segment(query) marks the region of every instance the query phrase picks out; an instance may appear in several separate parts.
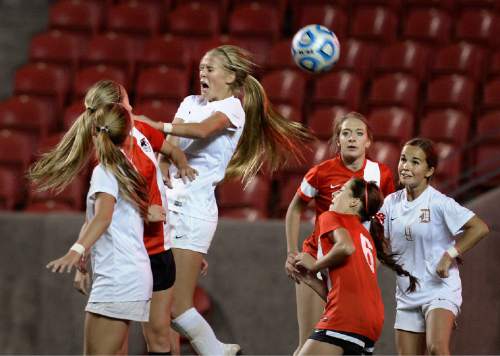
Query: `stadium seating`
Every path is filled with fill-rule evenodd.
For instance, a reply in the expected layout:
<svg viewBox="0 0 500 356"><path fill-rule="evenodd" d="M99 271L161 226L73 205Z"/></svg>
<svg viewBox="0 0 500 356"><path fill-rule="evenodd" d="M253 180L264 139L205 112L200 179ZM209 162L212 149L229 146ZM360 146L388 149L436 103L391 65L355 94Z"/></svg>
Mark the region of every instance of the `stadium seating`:
<svg viewBox="0 0 500 356"><path fill-rule="evenodd" d="M375 142L376 141L383 140L381 141L393 142L400 146L401 146L413 136L415 122L412 113L404 109L396 107L391 107L389 108L373 110L368 117L368 121L373 132Z"/></svg>
<svg viewBox="0 0 500 356"><path fill-rule="evenodd" d="M314 92L312 100L314 109L328 106L339 105L344 106L352 110L359 110L360 106L362 90L362 81L354 74L344 71L340 72L335 72L326 74L315 81L314 86Z"/></svg>
<svg viewBox="0 0 500 356"><path fill-rule="evenodd" d="M459 147L465 144L468 138L470 127L470 118L462 112L456 110L449 109L445 110L430 111L421 121L420 126L420 136L426 137L437 142L449 143Z"/></svg>
<svg viewBox="0 0 500 356"><path fill-rule="evenodd" d="M399 72L412 75L416 77L416 79L421 80L427 75L427 70L429 62L429 51L425 46L411 41L405 41L401 42L396 42L382 49L374 67L374 73L378 75L382 74Z"/></svg>

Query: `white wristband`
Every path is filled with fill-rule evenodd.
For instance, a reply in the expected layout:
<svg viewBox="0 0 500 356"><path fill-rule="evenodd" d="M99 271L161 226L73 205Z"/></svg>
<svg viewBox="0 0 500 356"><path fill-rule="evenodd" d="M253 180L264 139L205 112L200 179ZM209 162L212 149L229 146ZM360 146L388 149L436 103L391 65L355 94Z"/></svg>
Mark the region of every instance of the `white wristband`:
<svg viewBox="0 0 500 356"><path fill-rule="evenodd" d="M446 251L451 258L455 258L459 256L459 253L457 249L453 246L452 246Z"/></svg>
<svg viewBox="0 0 500 356"><path fill-rule="evenodd" d="M82 245L78 243L76 243L71 246L70 250L72 250L80 254L81 255L83 255L85 251L85 247Z"/></svg>
<svg viewBox="0 0 500 356"><path fill-rule="evenodd" d="M172 132L173 127L172 123L163 123L163 132L167 134L168 134Z"/></svg>

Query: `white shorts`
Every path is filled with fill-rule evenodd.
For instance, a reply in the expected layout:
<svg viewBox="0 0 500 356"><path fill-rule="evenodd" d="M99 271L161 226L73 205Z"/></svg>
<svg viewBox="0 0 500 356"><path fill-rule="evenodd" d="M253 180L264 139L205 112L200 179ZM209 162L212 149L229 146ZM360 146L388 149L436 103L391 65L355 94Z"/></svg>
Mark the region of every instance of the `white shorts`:
<svg viewBox="0 0 500 356"><path fill-rule="evenodd" d="M113 318L125 320L129 320L141 322L149 322L149 315L151 299L146 301L118 302L88 302L85 311Z"/></svg>
<svg viewBox="0 0 500 356"><path fill-rule="evenodd" d="M453 302L443 298L437 298L417 308L407 309L397 309L396 312L395 323L394 328L396 329L413 332L421 333L425 332L426 328L425 322L428 314L431 310L440 308L451 311L456 317L461 309Z"/></svg>
<svg viewBox="0 0 500 356"><path fill-rule="evenodd" d="M168 210L168 231L173 248L185 249L206 254L210 246L216 230L217 225L217 221L209 221L193 217L174 211Z"/></svg>

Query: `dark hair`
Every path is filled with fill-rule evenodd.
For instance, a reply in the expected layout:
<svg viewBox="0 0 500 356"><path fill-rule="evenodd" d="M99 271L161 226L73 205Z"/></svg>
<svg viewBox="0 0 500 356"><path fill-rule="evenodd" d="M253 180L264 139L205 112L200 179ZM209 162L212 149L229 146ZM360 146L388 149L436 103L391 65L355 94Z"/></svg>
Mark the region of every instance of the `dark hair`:
<svg viewBox="0 0 500 356"><path fill-rule="evenodd" d="M439 159L437 152L436 147L433 141L429 139L417 137L410 140L406 142L404 146L412 146L419 147L425 154L426 158L426 162L429 168L434 168L434 171L436 171L438 164Z"/></svg>
<svg viewBox="0 0 500 356"><path fill-rule="evenodd" d="M368 138L373 143L373 133L369 123L365 117L361 114L353 111L346 114L335 120L333 130L333 134L331 139L331 143L335 151L338 151L337 143L339 139L340 134L342 125L345 121L352 118L357 119L361 121L365 124Z"/></svg>
<svg viewBox="0 0 500 356"><path fill-rule="evenodd" d="M386 252L389 248L388 243L384 236L384 228L377 214L383 203L384 198L379 188L375 182L368 182L359 178L353 178L351 186L352 196L360 199L361 203L359 214L361 221L370 221L370 233L374 242L379 260L385 265L396 272L400 276L407 276L410 280L410 284L407 290L409 292L414 292L418 284L418 279L413 276L400 265L395 258L396 254Z"/></svg>

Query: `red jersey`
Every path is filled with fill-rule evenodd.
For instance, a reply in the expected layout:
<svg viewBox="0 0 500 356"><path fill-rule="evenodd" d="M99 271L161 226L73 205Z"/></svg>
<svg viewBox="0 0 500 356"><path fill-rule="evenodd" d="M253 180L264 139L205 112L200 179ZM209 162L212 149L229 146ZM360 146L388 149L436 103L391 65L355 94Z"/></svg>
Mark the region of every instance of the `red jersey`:
<svg viewBox="0 0 500 356"><path fill-rule="evenodd" d="M162 133L145 123L136 121L134 125L133 133L134 141L133 151L130 158L138 171L146 180L148 185L149 199L149 205L158 205L166 207L166 197L162 198L162 190L164 191L163 183L156 159L155 153L160 151L165 137ZM165 233L165 223L162 222L144 223L144 243L149 255L154 255L162 252L170 248L170 243Z"/></svg>
<svg viewBox="0 0 500 356"><path fill-rule="evenodd" d="M384 309L380 290L378 286L376 270L376 262L377 256L375 247L372 237L359 220L358 216L349 214L342 214L331 211L327 211L319 217L319 232L321 247L325 255L333 248L334 244L331 233L335 230L341 228L347 229L355 246L355 252L347 258L343 264L334 268L328 268L328 277L327 281L329 289L325 310L316 328L356 333L367 337L375 342L380 336L382 330L384 318Z"/></svg>
<svg viewBox="0 0 500 356"><path fill-rule="evenodd" d="M354 177L358 178L362 178L368 181L375 181L380 188L384 196L394 192L394 182L392 173L389 167L384 164L365 159L363 165L358 171L354 172L347 168L338 154L335 158L323 162L310 169L306 174L297 192L303 201L308 202L314 199L315 203L316 215L315 225L317 225L319 216L324 212L328 210L332 201L333 193L340 189L348 180ZM302 250L316 257L318 240L313 232L304 242Z"/></svg>

